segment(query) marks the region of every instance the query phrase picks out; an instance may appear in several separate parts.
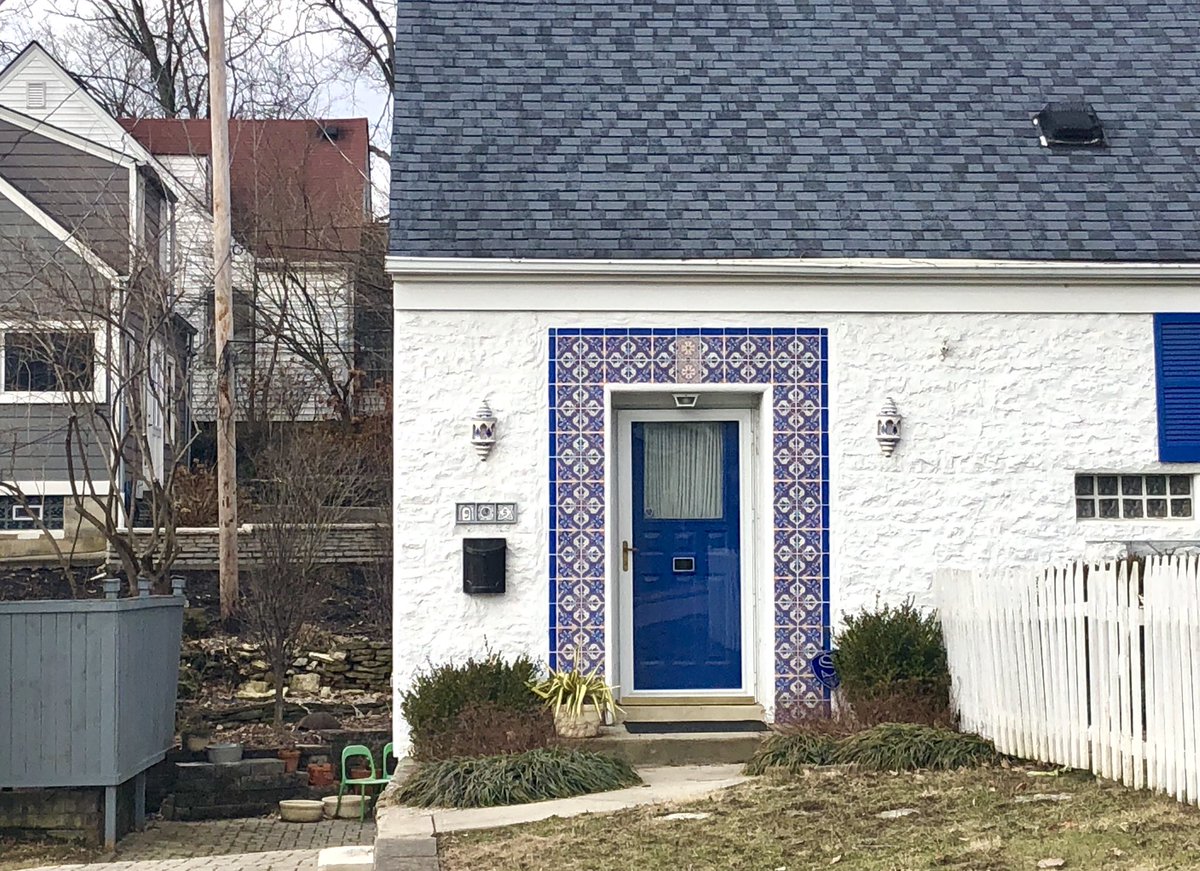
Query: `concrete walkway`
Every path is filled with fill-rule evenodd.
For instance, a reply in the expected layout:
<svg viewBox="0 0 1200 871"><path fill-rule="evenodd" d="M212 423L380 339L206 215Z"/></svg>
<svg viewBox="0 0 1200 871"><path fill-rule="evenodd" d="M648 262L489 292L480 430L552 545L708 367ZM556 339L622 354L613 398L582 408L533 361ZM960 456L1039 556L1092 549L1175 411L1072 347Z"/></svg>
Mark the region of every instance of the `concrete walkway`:
<svg viewBox="0 0 1200 871"><path fill-rule="evenodd" d="M387 807L378 814L374 871L438 871L436 835L456 831L502 827L557 817L567 817L590 813L607 813L643 805L693 800L747 780L740 765L658 767L637 769L644 785L604 793L516 806L478 809L418 809L407 807Z"/></svg>

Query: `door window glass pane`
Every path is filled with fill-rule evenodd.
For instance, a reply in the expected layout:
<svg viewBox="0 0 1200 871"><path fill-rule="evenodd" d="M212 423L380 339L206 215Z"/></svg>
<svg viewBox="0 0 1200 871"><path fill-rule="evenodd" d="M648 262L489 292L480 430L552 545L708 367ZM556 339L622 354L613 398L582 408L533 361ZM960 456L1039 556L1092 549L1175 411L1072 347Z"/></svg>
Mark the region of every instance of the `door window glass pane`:
<svg viewBox="0 0 1200 871"><path fill-rule="evenodd" d="M723 496L723 428L720 422L646 423L645 428L644 517L656 519L717 519L722 516Z"/></svg>

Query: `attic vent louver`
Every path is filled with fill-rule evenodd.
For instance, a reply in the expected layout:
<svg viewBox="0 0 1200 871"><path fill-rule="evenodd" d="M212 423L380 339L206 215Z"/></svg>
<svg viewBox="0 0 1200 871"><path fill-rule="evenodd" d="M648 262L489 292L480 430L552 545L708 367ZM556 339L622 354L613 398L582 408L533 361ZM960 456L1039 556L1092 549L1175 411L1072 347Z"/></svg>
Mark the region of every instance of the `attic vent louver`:
<svg viewBox="0 0 1200 871"><path fill-rule="evenodd" d="M1042 146L1092 146L1104 144L1104 132L1100 120L1088 103L1050 103L1033 117L1033 122L1039 129Z"/></svg>
<svg viewBox="0 0 1200 871"><path fill-rule="evenodd" d="M42 81L26 82L26 109L44 109L46 105L46 83Z"/></svg>
<svg viewBox="0 0 1200 871"><path fill-rule="evenodd" d="M342 129L337 125L319 125L319 135L329 142L336 142L342 137Z"/></svg>

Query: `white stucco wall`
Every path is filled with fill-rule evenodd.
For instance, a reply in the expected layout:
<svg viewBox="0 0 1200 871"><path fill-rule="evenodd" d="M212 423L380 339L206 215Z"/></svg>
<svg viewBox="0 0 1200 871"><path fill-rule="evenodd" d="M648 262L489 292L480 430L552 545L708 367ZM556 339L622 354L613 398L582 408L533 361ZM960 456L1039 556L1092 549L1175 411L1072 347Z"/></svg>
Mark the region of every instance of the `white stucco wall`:
<svg viewBox="0 0 1200 871"><path fill-rule="evenodd" d="M1144 314L914 314L447 312L398 310L396 318L396 411L395 684L405 690L416 670L490 649L546 657L548 645L548 328L553 327L799 326L829 328L832 620L880 600L895 602L911 595L926 603L935 567L1038 563L1116 551L1128 540L1195 538L1200 522L1076 521L1072 482L1075 471L1147 472L1167 468L1158 463L1152 315ZM500 597L470 597L461 593L461 537L496 534L509 538L508 592ZM512 528L454 526L455 501L519 502L520 522ZM479 462L468 440L468 419L485 396L499 418L500 440L488 461ZM874 437L875 415L886 396L893 397L904 416L904 439L893 457L883 457ZM1193 472L1200 467L1172 465L1171 472ZM397 717L397 740L406 741L404 725Z"/></svg>

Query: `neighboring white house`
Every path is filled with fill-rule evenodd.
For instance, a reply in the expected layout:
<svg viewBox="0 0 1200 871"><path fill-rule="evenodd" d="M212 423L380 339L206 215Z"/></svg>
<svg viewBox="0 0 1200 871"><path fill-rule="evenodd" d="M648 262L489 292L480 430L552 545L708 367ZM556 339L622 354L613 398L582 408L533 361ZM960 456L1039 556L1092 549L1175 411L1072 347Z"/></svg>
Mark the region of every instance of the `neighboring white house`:
<svg viewBox="0 0 1200 871"><path fill-rule="evenodd" d="M550 1L514 4L401 3L399 13L390 261L395 290L395 368L408 387L395 403L395 690L402 693L422 667L490 650L601 666L633 717L643 702L761 704L768 719L785 720L827 710L828 694L811 669L848 612L911 596L925 604L937 566L996 567L1200 541L1195 495L1200 461L1200 123L1200 8L1190 3L905 2L884 7L780 2L610 4ZM487 596L463 592L465 540L506 540L506 592ZM472 422L485 399L495 416L495 447L483 457L472 443Z"/></svg>
<svg viewBox="0 0 1200 871"><path fill-rule="evenodd" d="M309 421L331 417L338 398L352 394L358 348L355 334L356 292L364 257L363 237L371 225L367 121L361 118L308 120L233 120L230 125L231 189L235 245L235 364L239 418L260 421ZM204 329L197 359L193 413L198 422L212 422L216 416L212 292L211 135L207 120L161 119L123 119L124 128L178 178L188 191L178 211L183 295L181 306Z"/></svg>

